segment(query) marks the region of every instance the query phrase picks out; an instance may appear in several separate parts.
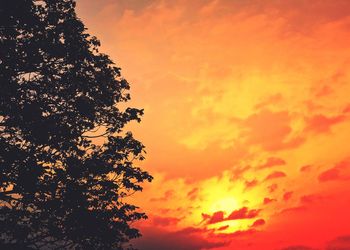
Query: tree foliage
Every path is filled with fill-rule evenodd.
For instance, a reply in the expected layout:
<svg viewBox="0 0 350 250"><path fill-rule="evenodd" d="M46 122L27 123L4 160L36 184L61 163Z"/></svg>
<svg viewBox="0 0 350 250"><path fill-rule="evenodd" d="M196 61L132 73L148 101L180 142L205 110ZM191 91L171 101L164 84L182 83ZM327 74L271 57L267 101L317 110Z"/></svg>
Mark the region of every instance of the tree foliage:
<svg viewBox="0 0 350 250"><path fill-rule="evenodd" d="M144 160L144 146L129 132L124 132L126 124L133 120L140 121L143 110L132 108L119 109L116 104L130 100L128 82L120 76L120 68L116 67L108 56L99 52L100 43L96 38L88 34L82 22L76 17L74 0L5 0L0 2L0 167L0 244L10 249L39 249L43 248L78 249L124 249L130 239L140 236L139 231L131 226L132 222L145 218L145 214L138 211L137 207L127 203L126 197L136 191L142 191L141 183L153 179L148 173L135 166L134 161Z"/></svg>

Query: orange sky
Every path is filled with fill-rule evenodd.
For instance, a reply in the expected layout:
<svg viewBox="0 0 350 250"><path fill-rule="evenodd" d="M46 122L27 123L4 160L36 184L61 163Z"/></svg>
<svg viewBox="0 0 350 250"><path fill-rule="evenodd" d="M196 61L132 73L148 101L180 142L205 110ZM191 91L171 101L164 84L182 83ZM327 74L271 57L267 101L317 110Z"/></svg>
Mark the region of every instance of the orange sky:
<svg viewBox="0 0 350 250"><path fill-rule="evenodd" d="M142 164L156 179L132 199L149 215L149 219L138 224L144 236L135 243L141 250L169 249L174 250L224 249L271 250L308 250L312 249L339 250L350 250L350 149L348 145L350 140L350 0L190 0L78 0L78 13L91 33L101 39L103 51L112 57L131 84L132 105L146 110L142 123L130 127L147 148L147 160Z"/></svg>

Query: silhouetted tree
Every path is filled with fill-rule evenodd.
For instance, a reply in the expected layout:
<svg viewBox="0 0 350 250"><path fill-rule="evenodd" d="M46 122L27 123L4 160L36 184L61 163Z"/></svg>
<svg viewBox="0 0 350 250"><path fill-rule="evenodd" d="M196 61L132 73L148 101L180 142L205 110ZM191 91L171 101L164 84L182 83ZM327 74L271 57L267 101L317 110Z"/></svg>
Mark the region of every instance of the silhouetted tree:
<svg viewBox="0 0 350 250"><path fill-rule="evenodd" d="M0 168L0 249L125 249L130 239L141 235L138 230L131 227L131 223L147 216L125 200L133 192L142 190L141 183L153 179L150 175L134 165L134 161L143 160L144 147L139 141L135 140L130 132L124 132L123 127L132 120L140 121L143 110L132 108L119 109L116 104L131 99L128 93L129 83L120 76L120 68L116 67L108 56L99 52L100 43L96 38L88 34L82 22L76 17L74 0L1 0L0 5Z"/></svg>

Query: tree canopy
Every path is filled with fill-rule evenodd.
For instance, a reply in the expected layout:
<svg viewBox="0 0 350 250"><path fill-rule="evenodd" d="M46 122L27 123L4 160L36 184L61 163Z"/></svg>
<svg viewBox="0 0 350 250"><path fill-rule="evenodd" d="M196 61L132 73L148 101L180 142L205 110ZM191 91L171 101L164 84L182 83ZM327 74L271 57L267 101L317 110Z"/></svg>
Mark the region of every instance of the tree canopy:
<svg viewBox="0 0 350 250"><path fill-rule="evenodd" d="M147 217L137 207L127 202L127 196L142 189L141 182L153 180L150 174L136 166L136 162L144 159L144 145L134 138L131 132L125 131L125 125L132 121L139 121L143 113L142 109L118 107L118 103L126 102L130 99L128 82L121 77L120 70L109 57L99 51L100 43L97 38L88 34L84 24L77 18L74 0L5 0L0 3L0 167L0 244L11 249L39 249L43 248L86 249L125 249L130 239L140 236L139 231L131 226L133 222Z"/></svg>

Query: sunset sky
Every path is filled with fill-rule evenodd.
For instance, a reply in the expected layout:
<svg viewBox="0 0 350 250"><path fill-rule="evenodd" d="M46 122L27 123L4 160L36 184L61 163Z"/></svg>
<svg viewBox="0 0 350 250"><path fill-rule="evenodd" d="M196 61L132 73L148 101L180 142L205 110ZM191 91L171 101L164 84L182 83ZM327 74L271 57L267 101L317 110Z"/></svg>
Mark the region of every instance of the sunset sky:
<svg viewBox="0 0 350 250"><path fill-rule="evenodd" d="M136 224L143 236L134 243L141 250L198 250L203 249L232 250L350 250L350 244L350 5L350 1L345 0L100 0L77 0L78 14L91 33L101 40L103 52L109 55L122 70L122 74L131 84L131 106L145 109L145 114L140 124L132 124L129 128L146 147L147 159L140 165L154 176L154 181L144 186L144 191L133 196L133 202L149 215L149 219Z"/></svg>

